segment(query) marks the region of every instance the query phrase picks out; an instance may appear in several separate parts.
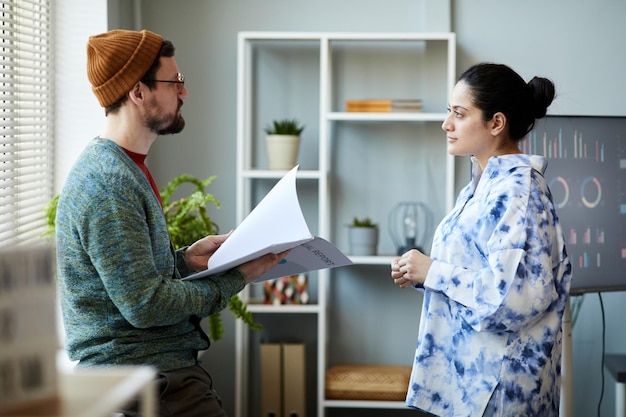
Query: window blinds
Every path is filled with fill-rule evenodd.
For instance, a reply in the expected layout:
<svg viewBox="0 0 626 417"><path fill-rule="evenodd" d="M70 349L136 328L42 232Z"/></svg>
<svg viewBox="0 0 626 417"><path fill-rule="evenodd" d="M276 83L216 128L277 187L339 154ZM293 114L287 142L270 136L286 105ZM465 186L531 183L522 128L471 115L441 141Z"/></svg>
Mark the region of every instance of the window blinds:
<svg viewBox="0 0 626 417"><path fill-rule="evenodd" d="M37 241L46 227L45 206L52 196L53 178L53 158L52 35L50 5L50 0L0 0L0 247Z"/></svg>

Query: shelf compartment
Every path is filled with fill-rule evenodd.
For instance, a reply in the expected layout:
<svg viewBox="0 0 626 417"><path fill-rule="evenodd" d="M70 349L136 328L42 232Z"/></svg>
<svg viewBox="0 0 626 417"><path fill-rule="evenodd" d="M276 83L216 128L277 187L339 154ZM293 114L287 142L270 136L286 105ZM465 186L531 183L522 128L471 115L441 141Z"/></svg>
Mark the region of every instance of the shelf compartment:
<svg viewBox="0 0 626 417"><path fill-rule="evenodd" d="M245 417L261 417L261 394L259 388L261 379L260 368L261 359L260 352L261 343L291 343L304 344L305 348L306 401L306 410L305 415L314 416L318 394L317 387L318 354L317 331L320 324L318 316L309 314L286 314L282 315L268 314L262 315L255 315L255 320L264 326L264 331L250 331L247 345L250 359L249 366L245 369L248 379L249 407Z"/></svg>
<svg viewBox="0 0 626 417"><path fill-rule="evenodd" d="M252 170L244 170L241 174L243 178L252 179L274 179L279 180L289 171L276 170L250 169ZM299 169L296 176L297 179L317 179L321 178L321 172L316 170L301 170Z"/></svg>
<svg viewBox="0 0 626 417"><path fill-rule="evenodd" d="M421 99L423 104L422 112L429 113L445 110L448 71L450 58L449 54L450 38L444 37L437 39L407 37L403 39L379 39L375 41L370 39L350 40L330 39L329 60L331 64L329 76L333 87L329 97L330 111L342 113L348 100L378 99Z"/></svg>
<svg viewBox="0 0 626 417"><path fill-rule="evenodd" d="M408 408L403 401L374 401L352 400L324 400L324 407L331 408L355 408L378 409L404 409Z"/></svg>
<svg viewBox="0 0 626 417"><path fill-rule="evenodd" d="M281 305L276 305L262 304L258 302L251 301L247 306L248 311L253 313L268 314L281 314L294 313L301 314L305 313L314 314L318 314L321 309L319 305L314 303L297 305L293 304Z"/></svg>
<svg viewBox="0 0 626 417"><path fill-rule="evenodd" d="M393 259L398 257L395 255L391 255L369 256L352 256L348 255L354 264L359 265L390 265Z"/></svg>
<svg viewBox="0 0 626 417"><path fill-rule="evenodd" d="M374 122L383 121L397 121L420 122L443 122L448 115L445 113L409 112L390 112L384 113L362 112L332 112L327 115L328 120L341 121L370 121Z"/></svg>

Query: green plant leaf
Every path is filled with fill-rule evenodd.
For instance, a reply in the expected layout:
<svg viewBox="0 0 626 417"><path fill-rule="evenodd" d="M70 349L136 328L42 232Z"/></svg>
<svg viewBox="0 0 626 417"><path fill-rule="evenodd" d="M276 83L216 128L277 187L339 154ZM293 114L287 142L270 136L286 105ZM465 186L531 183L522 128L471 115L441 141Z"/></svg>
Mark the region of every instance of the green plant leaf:
<svg viewBox="0 0 626 417"><path fill-rule="evenodd" d="M212 221L207 212L206 204L212 204L217 208L221 207L219 201L211 194L206 192L205 188L214 180L215 176L206 179L202 181L190 175L186 174L173 179L161 191L164 213L173 244L177 248L187 246L205 236L219 233L219 229L216 223ZM171 201L172 196L182 184L190 184L194 187L188 196L175 201Z"/></svg>
<svg viewBox="0 0 626 417"><path fill-rule="evenodd" d="M272 124L266 127L264 130L267 134L288 135L300 135L304 128L304 125L300 125L297 119L284 119L280 120L274 120Z"/></svg>
<svg viewBox="0 0 626 417"><path fill-rule="evenodd" d="M377 224L373 222L372 221L369 217L362 218L354 217L353 220L351 227L367 227L372 228L377 227Z"/></svg>
<svg viewBox="0 0 626 417"><path fill-rule="evenodd" d="M230 298L228 303L230 311L238 318L248 325L251 329L256 330L263 330L263 326L255 322L252 314L248 311L246 306L239 297L235 295Z"/></svg>
<svg viewBox="0 0 626 417"><path fill-rule="evenodd" d="M208 330L209 336L211 341L217 341L223 338L225 331L223 323L220 312L218 312L208 317Z"/></svg>
<svg viewBox="0 0 626 417"><path fill-rule="evenodd" d="M45 209L46 219L47 223L47 227L46 231L41 236L47 238L52 238L55 233L55 226L56 214L60 195L56 195L46 204Z"/></svg>

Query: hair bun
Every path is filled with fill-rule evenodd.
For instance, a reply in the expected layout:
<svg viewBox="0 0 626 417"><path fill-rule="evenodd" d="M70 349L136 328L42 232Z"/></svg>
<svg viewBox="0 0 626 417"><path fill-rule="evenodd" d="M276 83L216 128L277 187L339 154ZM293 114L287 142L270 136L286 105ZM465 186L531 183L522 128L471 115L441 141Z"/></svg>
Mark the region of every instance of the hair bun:
<svg viewBox="0 0 626 417"><path fill-rule="evenodd" d="M535 76L528 83L528 87L530 92L531 106L533 110L534 116L537 120L542 118L547 114L547 109L555 98L555 86L549 79Z"/></svg>

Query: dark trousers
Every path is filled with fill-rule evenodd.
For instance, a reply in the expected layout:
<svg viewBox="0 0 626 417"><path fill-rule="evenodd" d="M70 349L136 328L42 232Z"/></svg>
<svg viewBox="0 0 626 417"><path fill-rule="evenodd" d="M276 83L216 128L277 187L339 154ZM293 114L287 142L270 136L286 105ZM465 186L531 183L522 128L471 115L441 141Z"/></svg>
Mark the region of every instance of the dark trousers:
<svg viewBox="0 0 626 417"><path fill-rule="evenodd" d="M228 417L222 406L222 401L213 388L211 376L199 365L172 371L158 373L156 379L159 396L158 415L162 417ZM140 417L138 411L138 403L133 403L127 408L120 411L127 417Z"/></svg>

